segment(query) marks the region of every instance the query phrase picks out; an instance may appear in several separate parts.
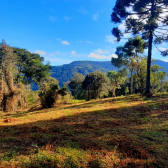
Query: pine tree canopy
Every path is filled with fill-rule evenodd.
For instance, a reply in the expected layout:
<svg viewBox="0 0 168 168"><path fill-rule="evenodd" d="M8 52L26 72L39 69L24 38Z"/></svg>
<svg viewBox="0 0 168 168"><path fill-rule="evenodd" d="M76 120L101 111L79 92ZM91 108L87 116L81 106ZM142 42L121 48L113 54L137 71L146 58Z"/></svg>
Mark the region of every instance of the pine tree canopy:
<svg viewBox="0 0 168 168"><path fill-rule="evenodd" d="M118 27L112 29L112 33L117 39L117 41L121 41L120 40L124 34L130 33L137 36L137 35L141 35L143 39L147 40L149 39L150 31L151 30L155 38L153 42L154 42L155 46L156 44L160 44L163 42L167 42L168 40L168 1L166 0L117 0L116 3L115 7L113 8L113 12L111 15L111 21L115 23L122 23L124 19L125 21L125 31L121 32ZM168 53L168 51L161 51L162 55L166 56Z"/></svg>
<svg viewBox="0 0 168 168"><path fill-rule="evenodd" d="M151 59L152 57L152 45L154 44L159 51L160 51L163 56L167 56L168 54L168 50L162 51L161 52L157 46L157 44L161 44L163 42L168 42L168 0L117 0L115 6L111 15L111 21L115 23L124 23L125 25L125 29L123 33L118 27L112 29L112 33L117 39L117 41L120 41L122 37L126 34L131 34L135 36L141 36L142 38L143 39L147 41L148 51L147 74L146 93L149 94L151 85L150 82Z"/></svg>

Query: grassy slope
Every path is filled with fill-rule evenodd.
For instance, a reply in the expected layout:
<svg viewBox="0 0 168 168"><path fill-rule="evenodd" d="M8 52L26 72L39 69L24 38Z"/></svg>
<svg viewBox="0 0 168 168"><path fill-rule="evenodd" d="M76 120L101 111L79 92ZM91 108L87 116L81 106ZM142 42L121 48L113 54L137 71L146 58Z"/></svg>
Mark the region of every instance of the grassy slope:
<svg viewBox="0 0 168 168"><path fill-rule="evenodd" d="M150 99L146 99L136 95L134 96L111 98L58 106L56 108L33 111L13 113L0 113L0 167L41 167L63 167L67 168L71 167L75 168L80 167L134 167L168 167L168 95L158 96Z"/></svg>

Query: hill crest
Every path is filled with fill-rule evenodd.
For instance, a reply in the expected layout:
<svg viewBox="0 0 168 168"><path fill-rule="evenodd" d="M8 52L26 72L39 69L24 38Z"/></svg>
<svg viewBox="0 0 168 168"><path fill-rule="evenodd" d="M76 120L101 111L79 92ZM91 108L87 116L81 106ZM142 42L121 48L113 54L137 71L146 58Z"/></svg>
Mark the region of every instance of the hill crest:
<svg viewBox="0 0 168 168"><path fill-rule="evenodd" d="M75 61L69 64L65 64L60 66L52 66L52 72L51 76L57 79L59 82L60 87L62 87L64 82L70 81L72 77L73 77L75 73L81 73L85 76L90 73L93 72L97 71L101 71L105 73L106 73L109 71L116 71L119 69L115 67L115 66L111 64L111 61ZM168 74L168 62L160 61L162 60L156 60L151 64L156 64L165 68L165 69Z"/></svg>

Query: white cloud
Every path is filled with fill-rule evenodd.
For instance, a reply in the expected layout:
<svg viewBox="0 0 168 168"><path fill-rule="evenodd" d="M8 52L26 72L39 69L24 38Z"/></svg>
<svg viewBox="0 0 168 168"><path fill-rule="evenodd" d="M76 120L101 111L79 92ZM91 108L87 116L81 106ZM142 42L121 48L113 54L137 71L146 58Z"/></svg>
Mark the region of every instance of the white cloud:
<svg viewBox="0 0 168 168"><path fill-rule="evenodd" d="M86 57L88 55L84 54L77 54L77 52L75 51L71 51L71 55L75 57ZM70 54L68 53L67 53L68 55Z"/></svg>
<svg viewBox="0 0 168 168"><path fill-rule="evenodd" d="M117 43L117 40L114 36L110 35L106 35L105 40L107 42L111 42L109 43L114 44L116 41ZM131 34L124 34L123 38L131 38ZM127 39L122 39L121 38L120 43L124 43L127 42Z"/></svg>
<svg viewBox="0 0 168 168"><path fill-rule="evenodd" d="M105 41L108 42L112 43L113 45L114 41L114 37L112 35L108 35L105 37Z"/></svg>
<svg viewBox="0 0 168 168"><path fill-rule="evenodd" d="M93 44L93 42L87 40L86 43L87 44Z"/></svg>
<svg viewBox="0 0 168 168"><path fill-rule="evenodd" d="M71 51L71 55L74 56L76 56L77 52L76 54L76 51Z"/></svg>
<svg viewBox="0 0 168 168"><path fill-rule="evenodd" d="M125 31L126 28L125 23L123 23L118 26L118 27L122 32Z"/></svg>
<svg viewBox="0 0 168 168"><path fill-rule="evenodd" d="M99 19L99 14L97 13L98 14L93 14L92 18L95 22L96 21Z"/></svg>
<svg viewBox="0 0 168 168"><path fill-rule="evenodd" d="M167 62L168 62L168 59L161 59L162 61Z"/></svg>
<svg viewBox="0 0 168 168"><path fill-rule="evenodd" d="M71 18L72 17L65 16L64 19L66 20L70 20Z"/></svg>
<svg viewBox="0 0 168 168"><path fill-rule="evenodd" d="M95 53L100 54L108 54L110 52L107 50L103 50L99 48L100 49L94 50Z"/></svg>
<svg viewBox="0 0 168 168"><path fill-rule="evenodd" d="M121 32L125 32L126 29L125 22L119 25L119 30L120 28ZM125 33L127 34L122 34L124 35L123 38L131 38L131 33ZM124 42L125 42L125 40L121 41Z"/></svg>
<svg viewBox="0 0 168 168"><path fill-rule="evenodd" d="M48 54L44 51L40 50L35 50L34 53L44 56Z"/></svg>
<svg viewBox="0 0 168 168"><path fill-rule="evenodd" d="M97 54L98 53L90 53L88 57L92 58L101 59L107 59L116 58L118 57L114 54L109 55L109 56Z"/></svg>
<svg viewBox="0 0 168 168"><path fill-rule="evenodd" d="M115 54L111 54L110 57L113 58L117 58L119 57Z"/></svg>
<svg viewBox="0 0 168 168"><path fill-rule="evenodd" d="M48 55L52 57L55 55L52 53L50 54Z"/></svg>
<svg viewBox="0 0 168 168"><path fill-rule="evenodd" d="M87 14L88 12L82 5L81 8L80 7L79 12L83 14Z"/></svg>
<svg viewBox="0 0 168 168"><path fill-rule="evenodd" d="M51 16L49 16L49 20L53 22L57 20L57 17Z"/></svg>
<svg viewBox="0 0 168 168"><path fill-rule="evenodd" d="M167 50L167 48L159 47L160 50L163 51Z"/></svg>
<svg viewBox="0 0 168 168"><path fill-rule="evenodd" d="M126 8L128 12L132 12L132 7L128 7Z"/></svg>
<svg viewBox="0 0 168 168"><path fill-rule="evenodd" d="M62 41L61 43L65 45L69 45L71 44L67 41Z"/></svg>

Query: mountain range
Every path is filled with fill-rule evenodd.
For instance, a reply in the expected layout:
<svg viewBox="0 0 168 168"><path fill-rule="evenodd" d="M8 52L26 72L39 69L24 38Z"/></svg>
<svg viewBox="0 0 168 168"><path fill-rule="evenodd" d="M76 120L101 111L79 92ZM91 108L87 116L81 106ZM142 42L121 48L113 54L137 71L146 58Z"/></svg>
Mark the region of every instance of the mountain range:
<svg viewBox="0 0 168 168"><path fill-rule="evenodd" d="M69 64L65 64L60 66L52 66L52 72L51 76L57 79L59 82L60 87L62 87L64 82L70 81L72 77L73 77L75 73L81 73L85 76L89 73L97 71L101 71L105 73L106 73L109 71L116 71L119 69L117 68L111 64L111 61L75 61ZM168 62L165 62L160 60L156 60L151 64L156 64L160 66L165 68L165 69L168 74Z"/></svg>

